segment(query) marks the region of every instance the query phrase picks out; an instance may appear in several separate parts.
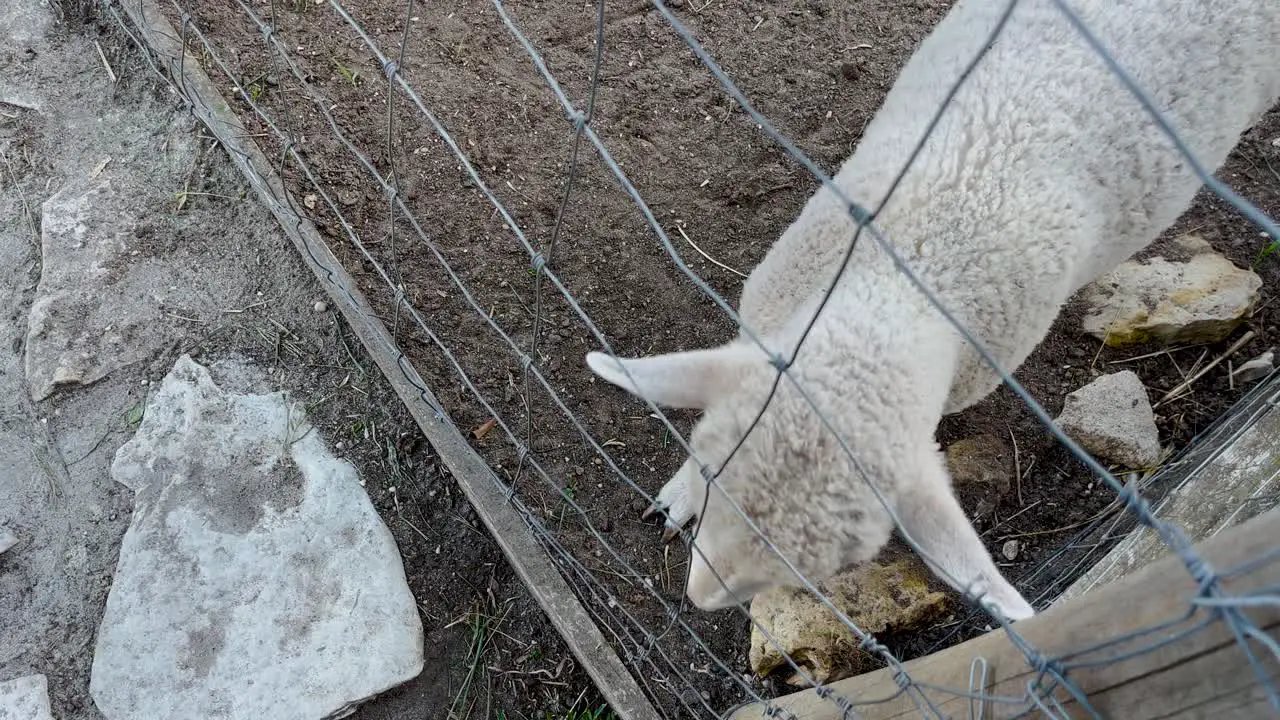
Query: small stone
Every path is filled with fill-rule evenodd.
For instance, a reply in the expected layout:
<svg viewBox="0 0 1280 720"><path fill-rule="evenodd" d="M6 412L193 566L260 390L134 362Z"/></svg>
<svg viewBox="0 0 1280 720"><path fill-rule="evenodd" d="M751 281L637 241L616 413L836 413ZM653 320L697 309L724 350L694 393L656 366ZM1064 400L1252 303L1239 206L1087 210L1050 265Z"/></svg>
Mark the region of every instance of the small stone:
<svg viewBox="0 0 1280 720"><path fill-rule="evenodd" d="M1082 291L1087 309L1081 322L1084 331L1116 349L1150 343L1211 343L1223 340L1247 318L1258 298L1263 280L1251 270L1239 268L1217 252L1200 252L1185 262L1171 262L1158 256L1146 262L1127 261Z"/></svg>
<svg viewBox="0 0 1280 720"><path fill-rule="evenodd" d="M980 500L973 514L973 519L975 523L982 523L986 522L988 517L994 513L996 505L991 499L985 499Z"/></svg>
<svg viewBox="0 0 1280 720"><path fill-rule="evenodd" d="M1158 429L1145 387L1134 372L1128 370L1103 376L1066 396L1062 412L1055 421L1061 430L1092 454L1106 461L1132 469L1149 468L1159 462L1160 452Z"/></svg>
<svg viewBox="0 0 1280 720"><path fill-rule="evenodd" d="M753 597L750 610L753 620L749 660L751 669L760 677L787 665L786 656L793 658L808 675L819 682L827 683L871 669L878 661L860 647L858 641L844 623L807 591L794 588L775 588ZM873 634L908 631L919 628L942 614L948 601L945 594L928 590L930 572L916 555L907 555L899 559L883 563L871 561L822 583L819 588L833 604L861 628Z"/></svg>
<svg viewBox="0 0 1280 720"><path fill-rule="evenodd" d="M1002 554L1007 561L1014 561L1018 556L1020 548L1020 542L1016 539L1010 539L1003 544L1002 549Z"/></svg>
<svg viewBox="0 0 1280 720"><path fill-rule="evenodd" d="M53 720L48 691L47 677L38 673L0 683L0 720Z"/></svg>
<svg viewBox="0 0 1280 720"><path fill-rule="evenodd" d="M325 313L328 309L328 305L323 301L316 301L313 306L313 310L317 313Z"/></svg>
<svg viewBox="0 0 1280 720"><path fill-rule="evenodd" d="M1257 381L1271 374L1275 370L1274 359L1274 351L1269 350L1233 369L1232 380L1238 384L1245 384Z"/></svg>
<svg viewBox="0 0 1280 720"><path fill-rule="evenodd" d="M78 384L82 382L84 377L83 371L79 369L63 366L59 366L54 371L52 378L52 384L55 386Z"/></svg>
<svg viewBox="0 0 1280 720"><path fill-rule="evenodd" d="M957 487L974 486L985 486L993 489L998 497L1009 491L1015 470L1013 452L1004 438L990 433L960 440L950 444L945 451L947 465L952 477L953 485Z"/></svg>
<svg viewBox="0 0 1280 720"><path fill-rule="evenodd" d="M1180 236L1174 240L1174 244L1181 249L1191 255L1197 255L1207 253L1212 253L1213 249L1210 243L1197 234L1192 233Z"/></svg>
<svg viewBox="0 0 1280 720"><path fill-rule="evenodd" d="M17 536L11 531L5 528L0 528L0 553L3 553L16 545L18 541Z"/></svg>

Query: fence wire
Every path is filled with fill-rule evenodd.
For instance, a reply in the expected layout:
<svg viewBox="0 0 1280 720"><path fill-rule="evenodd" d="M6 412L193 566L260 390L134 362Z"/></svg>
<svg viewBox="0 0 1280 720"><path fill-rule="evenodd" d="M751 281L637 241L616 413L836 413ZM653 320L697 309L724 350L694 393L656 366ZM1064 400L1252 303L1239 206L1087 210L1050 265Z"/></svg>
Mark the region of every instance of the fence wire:
<svg viewBox="0 0 1280 720"><path fill-rule="evenodd" d="M498 466L501 488L565 576L663 717L719 717L729 700L761 702L770 716L795 717L771 704L772 698L694 626L684 590L673 601L634 560L635 550L619 546L537 450L535 399L547 401L611 477L648 505L657 501L609 450L613 442L594 435L547 372L541 351L552 297L565 306L607 354L617 358L612 343L556 268L556 253L578 185L585 143L640 213L673 266L771 360L776 371L768 397L727 459L714 468L697 457L674 418L651 400L641 399L672 441L698 465L709 494L785 382L808 404L915 553L929 555L907 532L842 429L792 371L793 364L860 243L872 242L977 352L1055 438L1116 494L1115 513L1087 525L1061 552L1099 534L1112 537L1124 519L1153 529L1180 559L1201 590L1183 617L1116 637L1099 638L1069 654L1046 657L979 595L966 598L1003 630L1033 672L1021 694L996 696L985 692L986 662L975 658L970 686L945 688L915 681L892 650L848 616L786 558L728 493L719 495L858 641L859 646L892 670L898 689L890 698L849 698L820 681L774 639L739 597L736 611L780 653L789 667L846 717L857 718L861 708L906 696L922 717L944 717L942 701L967 697L971 717L982 717L984 708L1000 705L1002 714L1068 717L1065 701L1098 718L1071 673L1104 666L1175 643L1218 623L1226 624L1246 655L1272 708L1280 714L1280 695L1258 653L1280 659L1280 646L1245 615L1244 608L1280 603L1274 587L1246 597L1227 594L1220 582L1275 557L1258 558L1242 568L1211 569L1180 530L1156 517L1139 481L1122 482L1057 427L1047 412L923 281L875 223L969 75L983 60L1021 0L1009 0L986 41L947 94L883 198L870 208L857 203L758 110L664 0L652 0L653 13L673 31L761 132L836 196L857 225L836 273L795 346L782 354L736 313L730 302L684 260L656 213L593 127L607 44L605 0L594 2L592 65L585 98L575 102L502 0L491 0L493 10L567 119L569 153L551 232L545 241L536 241L488 183L465 143L453 135L439 109L447 99L426 99L407 78L406 64L420 48L411 33L418 2L405 0L400 40L388 48L341 0L317 8L301 0L234 0L231 22L221 13L217 28L197 19L211 4L197 0L168 0L184 54L178 67L196 58L217 82L224 80L279 153L276 170L293 192L271 193L272 201L296 218L328 216L341 244L355 251L377 284L363 290L378 292L397 346L388 349L411 382L417 382L403 345L429 346L514 452L514 470ZM429 128L526 257L534 308L529 336L499 321L439 243L405 186L403 129L411 118ZM300 13L330 11L347 34L383 72L386 127L380 138L362 137L343 120L332 97L321 88L289 21ZM409 286L401 265L411 246L424 250L499 350L520 368L520 416L510 416L459 356L447 332L420 303L427 289ZM1049 0L1142 106L1208 188L1271 238L1280 237L1275 222L1205 170L1149 97L1077 15L1067 0ZM385 218L371 223L341 197L334 176L355 173L386 205ZM318 123L344 151L341 161L308 152L309 123ZM105 0L104 9L145 49L120 9L143 0ZM570 521L595 544L591 554L573 548L563 528ZM169 79L185 100L206 102L186 89L182 72ZM270 82L251 82L255 60L267 61ZM670 649L676 638L695 650L696 662ZM636 596L660 610L658 620L637 611ZM698 552L695 528L680 531L689 552ZM559 502L559 516L536 506L540 496ZM1056 588L1051 583L1032 604L1046 606ZM1043 562L1024 582L1034 581L1061 553ZM434 407L438 422L451 422L444 407ZM1184 456L1170 467L1204 461ZM1209 431L1239 432L1239 424ZM709 677L723 693L708 693ZM1075 560L1078 571L1093 554ZM254 185L271 188L260 176Z"/></svg>

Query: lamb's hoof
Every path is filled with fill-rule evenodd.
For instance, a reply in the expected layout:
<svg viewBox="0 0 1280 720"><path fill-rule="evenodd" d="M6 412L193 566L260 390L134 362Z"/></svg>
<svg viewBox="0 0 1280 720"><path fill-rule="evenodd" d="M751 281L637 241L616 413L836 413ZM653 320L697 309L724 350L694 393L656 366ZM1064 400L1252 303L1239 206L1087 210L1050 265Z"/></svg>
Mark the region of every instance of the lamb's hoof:
<svg viewBox="0 0 1280 720"><path fill-rule="evenodd" d="M687 518L684 522L674 526L671 520L665 524L662 539L664 545L669 544L680 535L681 531L692 524L696 524L697 516Z"/></svg>
<svg viewBox="0 0 1280 720"><path fill-rule="evenodd" d="M678 478L666 484L655 499L640 513L641 521L648 521L656 516L662 519L664 527L662 538L664 544L668 544L678 536L681 529L697 516L691 508L682 482Z"/></svg>

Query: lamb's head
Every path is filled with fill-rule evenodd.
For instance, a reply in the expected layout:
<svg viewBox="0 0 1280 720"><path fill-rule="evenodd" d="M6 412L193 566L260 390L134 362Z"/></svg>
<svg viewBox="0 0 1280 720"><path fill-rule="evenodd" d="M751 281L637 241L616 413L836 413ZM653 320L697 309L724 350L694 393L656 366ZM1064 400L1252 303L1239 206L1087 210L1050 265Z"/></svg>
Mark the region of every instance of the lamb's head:
<svg viewBox="0 0 1280 720"><path fill-rule="evenodd" d="M824 429L817 415L788 381L780 381L764 415L760 416L777 374L765 353L753 345L736 341L718 348L615 361L602 353L589 353L587 363L598 376L658 405L703 410L689 440L693 454L658 495L675 527L699 517L691 558L687 595L694 604L705 611L730 607L774 586L799 586L801 580L791 568L812 580L822 579L853 563L867 560L886 542L892 525L867 487L860 487L835 437Z"/></svg>

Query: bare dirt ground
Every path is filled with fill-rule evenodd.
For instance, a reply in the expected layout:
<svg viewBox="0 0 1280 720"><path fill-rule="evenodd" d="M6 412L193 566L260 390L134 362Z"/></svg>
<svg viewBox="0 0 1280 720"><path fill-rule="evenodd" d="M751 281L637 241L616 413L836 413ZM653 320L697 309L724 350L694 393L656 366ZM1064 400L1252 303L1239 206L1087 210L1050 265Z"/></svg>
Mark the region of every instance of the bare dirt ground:
<svg viewBox="0 0 1280 720"><path fill-rule="evenodd" d="M519 429L526 416L519 361L480 318L406 222L396 221L394 242L383 194L326 123L329 112L351 142L385 173L391 167L414 215L482 309L526 350L532 334L534 298L528 257L416 108L399 97L388 124L388 87L380 66L359 36L325 3L253 4L271 22L305 77L327 100L318 110L240 7L203 0L184 0L183 7L254 100L299 140L325 191L340 199L342 215L363 234L378 261L399 274L409 295L487 400ZM740 293L740 279L680 242L683 233L719 263L748 272L815 189L815 183L757 130L650 5L607 4L604 63L592 124L679 247L684 260L731 301ZM563 113L488 1L464 0L444 8L399 0L368 0L347 8L450 132L535 246L551 237L558 211L572 135ZM702 0L671 5L764 114L830 173L847 156L911 50L950 6L945 0L911 2L803 0L752 6ZM620 354L648 354L716 345L734 335L732 324L672 265L637 210L592 151L585 149L552 266ZM647 577L667 599L679 598L684 551L663 552L655 528L637 520L638 495L605 468L571 424L534 388L533 449L553 481L521 480L525 503L539 509L563 546L586 563L646 626L664 628L661 610L640 585ZM1111 500L1084 468L1053 442L1010 392L1002 389L976 408L945 420L938 435L943 444L981 433L1014 438L1025 475L1018 490L992 503L974 493L962 498L995 554L1010 539L1020 540L1019 555L1003 567L1013 579L1030 573ZM659 425L636 403L593 381L581 358L598 344L554 291L545 294L538 365L577 417L626 473L652 494L684 459ZM1229 344L1180 349L1149 358L1107 350L1079 330L1078 309L1070 308L1017 376L1053 414L1064 396L1101 373L1126 368L1136 371L1155 397L1176 385L1199 357L1213 358ZM1240 266L1253 266L1264 279L1262 302L1248 328L1258 334L1238 355L1248 358L1280 341L1273 296L1279 270L1265 238L1214 198L1203 196L1150 253L1181 233L1198 233ZM512 2L507 7L575 103L586 99L595 51L593 3ZM1220 176L1271 214L1280 210L1280 113L1272 112L1243 139ZM402 343L463 430L483 426L490 414L461 387L455 369L422 334L400 322ZM1161 442L1180 449L1240 395L1219 371L1199 382L1195 393L1160 410ZM748 623L741 615L691 613L686 621L736 673L744 670ZM391 296L339 230L338 218L321 203L313 215L386 318L394 315ZM475 444L493 465L514 477L519 455L496 430ZM954 617L933 631L894 641L908 657L959 637ZM710 655L674 632L662 640L678 666L706 667ZM723 677L704 682L713 707L742 700L742 689ZM1042 574L1022 585L1043 601L1069 579ZM282 146L242 100L243 116L271 153ZM571 493L601 536L565 515L560 492ZM603 539L639 570L639 577L600 553ZM315 191L287 165L300 196ZM686 429L692 415L677 414Z"/></svg>

